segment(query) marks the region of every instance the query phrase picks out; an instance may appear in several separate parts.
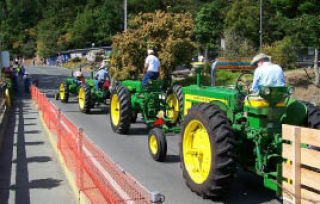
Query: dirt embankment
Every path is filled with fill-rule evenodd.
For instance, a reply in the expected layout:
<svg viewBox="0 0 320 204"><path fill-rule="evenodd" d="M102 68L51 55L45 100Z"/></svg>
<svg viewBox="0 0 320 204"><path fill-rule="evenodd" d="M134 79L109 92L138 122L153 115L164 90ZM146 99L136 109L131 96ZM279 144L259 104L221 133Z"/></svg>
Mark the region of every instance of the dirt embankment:
<svg viewBox="0 0 320 204"><path fill-rule="evenodd" d="M314 104L319 104L320 102L320 88L316 87L309 78L309 76L312 80L314 78L314 74L313 69L306 69L308 76L305 71L306 70L300 69L299 70L295 70L285 71L285 75L287 83L287 84L295 87L295 92L293 96L293 97L298 99L301 100L308 101Z"/></svg>

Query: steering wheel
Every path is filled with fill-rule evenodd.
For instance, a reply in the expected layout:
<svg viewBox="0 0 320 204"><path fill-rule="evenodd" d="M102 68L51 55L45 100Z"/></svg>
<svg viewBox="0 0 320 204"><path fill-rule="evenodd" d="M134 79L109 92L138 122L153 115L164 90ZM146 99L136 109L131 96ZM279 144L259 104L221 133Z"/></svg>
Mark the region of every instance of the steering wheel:
<svg viewBox="0 0 320 204"><path fill-rule="evenodd" d="M237 77L235 86L236 88L239 92L241 94L246 96L247 95L250 93L251 82L246 81L244 76L253 76L253 73L249 72L246 72L242 73Z"/></svg>

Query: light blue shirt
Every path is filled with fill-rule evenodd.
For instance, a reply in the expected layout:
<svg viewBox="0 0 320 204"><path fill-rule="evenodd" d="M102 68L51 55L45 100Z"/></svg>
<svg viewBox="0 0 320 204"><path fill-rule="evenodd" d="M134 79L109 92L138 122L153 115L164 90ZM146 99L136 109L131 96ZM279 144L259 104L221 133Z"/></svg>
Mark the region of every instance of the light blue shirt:
<svg viewBox="0 0 320 204"><path fill-rule="evenodd" d="M152 55L148 55L148 56L145 61L145 63L146 63L148 67L147 68L147 72L159 72L160 63L159 59L156 56Z"/></svg>
<svg viewBox="0 0 320 204"><path fill-rule="evenodd" d="M286 83L285 80L284 74L281 67L279 65L271 63L272 62L264 62L262 65L255 70L254 75L252 87L252 92L258 93L261 87L262 86L285 86Z"/></svg>
<svg viewBox="0 0 320 204"><path fill-rule="evenodd" d="M109 74L105 69L101 69L96 73L96 77L98 81L103 81L109 78Z"/></svg>

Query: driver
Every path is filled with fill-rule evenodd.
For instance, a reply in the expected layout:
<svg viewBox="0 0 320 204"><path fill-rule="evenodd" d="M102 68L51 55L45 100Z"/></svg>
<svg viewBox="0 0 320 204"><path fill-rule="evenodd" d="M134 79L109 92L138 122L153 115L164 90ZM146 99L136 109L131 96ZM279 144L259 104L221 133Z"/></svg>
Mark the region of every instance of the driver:
<svg viewBox="0 0 320 204"><path fill-rule="evenodd" d="M257 67L254 73L253 82L251 90L254 93L258 93L262 85L263 86L285 86L286 83L285 80L284 74L282 68L278 65L271 62L271 57L265 54L261 53L257 55L256 55L251 62L251 65Z"/></svg>

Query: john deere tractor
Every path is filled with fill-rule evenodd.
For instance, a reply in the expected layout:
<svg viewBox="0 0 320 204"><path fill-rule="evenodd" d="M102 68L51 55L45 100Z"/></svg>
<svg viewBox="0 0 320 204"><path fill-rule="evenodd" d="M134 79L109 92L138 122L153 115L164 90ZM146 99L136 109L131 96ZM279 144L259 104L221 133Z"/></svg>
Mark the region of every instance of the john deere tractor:
<svg viewBox="0 0 320 204"><path fill-rule="evenodd" d="M110 116L110 120L113 131L122 134L126 134L130 128L130 124L135 122L138 113L142 113L143 121L150 127L159 124L169 127L174 125L180 121L182 114L178 111L182 108L183 100L181 86L174 86L165 91L166 89L163 84L163 81L159 80L151 80L144 89L141 86L141 81L133 80L127 80L122 82L113 89L111 93ZM159 115L166 116L165 118L159 117Z"/></svg>
<svg viewBox="0 0 320 204"><path fill-rule="evenodd" d="M55 95L56 100L58 100L60 95L60 98L61 102L66 103L68 103L69 98L69 94L78 95L81 83L85 83L85 79L81 72L82 71L76 71L71 73L72 76L67 78L64 83L60 83L59 88L59 93Z"/></svg>
<svg viewBox="0 0 320 204"><path fill-rule="evenodd" d="M294 93L294 88L289 86L281 87L262 87L258 94L249 94L248 83L243 83L248 73L241 74L234 86L224 87L210 87L202 86L200 80L200 73L203 65L198 64L196 68L197 76L197 85L191 85L183 88L183 122L180 128L180 141L179 145L181 166L186 184L191 190L204 198L222 196L230 185L237 165L262 177L264 181L264 186L275 191L279 195L281 191L283 158L281 156L282 147L281 124L289 124L320 129L320 111L311 104L307 104L290 97ZM155 160L162 161L166 154L166 133L169 129L163 129L160 125L149 132L149 152Z"/></svg>
<svg viewBox="0 0 320 204"><path fill-rule="evenodd" d="M78 96L79 102L79 108L81 112L85 113L89 113L91 108L92 108L96 105L103 104L107 104L107 99L111 98L110 97L110 93L109 89L110 85L110 79L105 80L103 84L101 84L97 90L96 85L96 80L92 79L88 79L90 80L87 80L80 86Z"/></svg>

